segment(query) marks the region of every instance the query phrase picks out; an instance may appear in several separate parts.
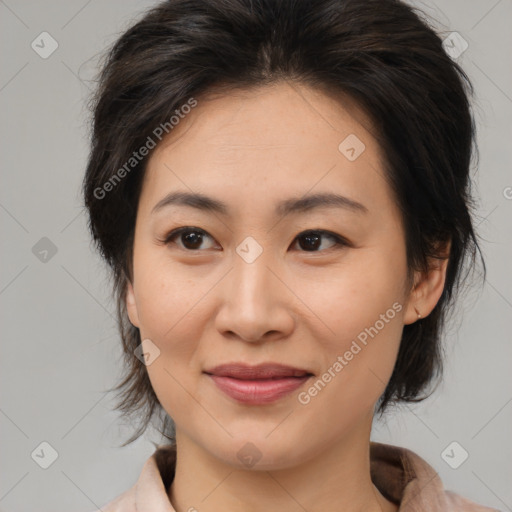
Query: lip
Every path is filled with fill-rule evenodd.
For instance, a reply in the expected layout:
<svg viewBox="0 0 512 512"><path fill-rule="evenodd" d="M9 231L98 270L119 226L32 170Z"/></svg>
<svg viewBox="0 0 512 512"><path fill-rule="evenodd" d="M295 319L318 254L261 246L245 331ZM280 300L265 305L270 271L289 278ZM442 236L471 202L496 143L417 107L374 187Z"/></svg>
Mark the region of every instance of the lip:
<svg viewBox="0 0 512 512"><path fill-rule="evenodd" d="M303 368L294 367L277 363L263 363L256 365L249 365L245 363L234 362L234 363L221 364L211 369L205 371L205 373L226 377L230 377L241 380L282 378L289 377L300 377L308 374L312 376L312 372Z"/></svg>
<svg viewBox="0 0 512 512"><path fill-rule="evenodd" d="M254 405L271 403L289 394L304 384L313 374L308 370L275 363L265 363L254 366L247 365L243 363L231 363L217 366L205 372L222 392L241 403Z"/></svg>

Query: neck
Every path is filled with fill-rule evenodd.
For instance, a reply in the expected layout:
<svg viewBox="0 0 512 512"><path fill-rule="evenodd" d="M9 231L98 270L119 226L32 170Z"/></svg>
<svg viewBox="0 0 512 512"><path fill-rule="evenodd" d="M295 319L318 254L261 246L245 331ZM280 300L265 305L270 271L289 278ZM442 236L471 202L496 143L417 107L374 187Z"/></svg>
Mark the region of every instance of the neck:
<svg viewBox="0 0 512 512"><path fill-rule="evenodd" d="M328 510L342 510L346 512L396 512L398 507L385 499L371 481L369 448L371 425L371 420L369 424L355 429L352 434L316 453L314 457L290 468L270 470L238 469L213 456L180 431L176 430L177 458L175 477L168 491L169 498L176 512L217 512L221 510L232 512L265 512L269 510L278 510L318 512Z"/></svg>

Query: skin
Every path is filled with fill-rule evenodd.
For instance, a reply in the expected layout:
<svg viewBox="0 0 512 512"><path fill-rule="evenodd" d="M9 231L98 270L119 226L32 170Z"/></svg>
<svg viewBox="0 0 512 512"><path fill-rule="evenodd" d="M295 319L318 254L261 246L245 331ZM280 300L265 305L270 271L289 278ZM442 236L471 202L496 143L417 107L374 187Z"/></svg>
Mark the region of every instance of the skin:
<svg viewBox="0 0 512 512"><path fill-rule="evenodd" d="M161 352L146 368L159 401L175 422L178 449L176 475L167 493L177 512L196 509L202 512L225 510L251 512L276 510L317 512L327 510L362 511L395 511L398 507L386 499L370 481L369 442L375 404L385 388L394 367L403 326L431 313L444 287L446 261L408 282L404 231L398 207L384 175L382 153L372 134L371 122L351 103L303 85L284 83L198 98L198 104L151 153L140 197L135 230L132 280L125 295L130 320ZM319 377L349 348L360 332L374 324L397 302L402 308L307 405L298 402L298 394L310 388L311 382L271 405L242 405L221 392L203 371L221 363L241 361L251 364L273 361L307 369ZM274 207L278 201L319 192L334 192L364 204L368 212L333 207L275 216ZM171 191L200 192L227 203L231 216L174 204L152 213L154 206ZM180 235L167 244L161 242L171 230L183 226L193 226L207 232L195 248ZM337 147L351 133L365 143L365 151L352 162ZM253 237L264 251L250 264L235 251L247 236ZM346 238L351 245L337 245L325 234L312 248L300 233L322 229ZM261 458L252 468L243 464L236 455L248 442L256 447Z"/></svg>

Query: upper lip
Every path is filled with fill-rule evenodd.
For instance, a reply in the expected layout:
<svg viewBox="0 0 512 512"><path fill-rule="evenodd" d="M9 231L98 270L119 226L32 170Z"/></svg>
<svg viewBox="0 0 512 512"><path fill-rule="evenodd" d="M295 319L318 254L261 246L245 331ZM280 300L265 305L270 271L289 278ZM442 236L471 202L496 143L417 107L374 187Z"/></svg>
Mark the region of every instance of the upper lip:
<svg viewBox="0 0 512 512"><path fill-rule="evenodd" d="M221 376L230 377L240 379L266 379L292 377L299 377L313 375L311 372L305 369L284 365L277 363L264 363L256 365L248 365L244 363L236 363L221 364L205 371L205 373Z"/></svg>

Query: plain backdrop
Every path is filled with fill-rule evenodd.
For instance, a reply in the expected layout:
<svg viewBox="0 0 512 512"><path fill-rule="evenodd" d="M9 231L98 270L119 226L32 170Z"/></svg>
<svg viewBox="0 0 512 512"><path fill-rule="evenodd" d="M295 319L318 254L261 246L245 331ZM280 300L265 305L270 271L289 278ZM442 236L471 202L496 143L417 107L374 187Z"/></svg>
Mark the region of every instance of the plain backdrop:
<svg viewBox="0 0 512 512"><path fill-rule="evenodd" d="M3 242L0 272L0 296L2 328L0 427L1 431L0 512L89 511L97 509L134 484L158 437L153 430L127 448L117 447L131 433L112 410L113 396L105 392L120 377L120 350L107 276L102 263L91 247L79 191L88 152L88 113L86 107L100 54L153 1L101 0L0 0L2 64L0 69L1 161L0 218ZM512 213L511 132L512 102L511 37L512 0L441 0L415 3L436 19L446 38L455 31L469 47L457 58L473 81L477 95L475 108L480 156L479 172L475 182L478 201L477 227L488 266L488 283L469 292L444 337L447 358L445 380L432 397L419 405L402 407L374 425L373 440L409 447L435 467L447 488L499 510L512 510L512 452L510 438L512 419L511 337L512 297ZM442 455L455 447L455 457L469 456L454 470ZM57 49L45 59L40 55L57 45Z"/></svg>

